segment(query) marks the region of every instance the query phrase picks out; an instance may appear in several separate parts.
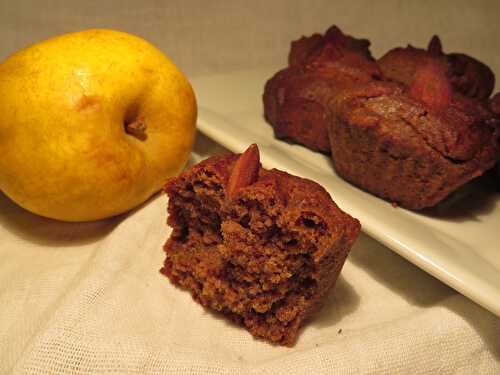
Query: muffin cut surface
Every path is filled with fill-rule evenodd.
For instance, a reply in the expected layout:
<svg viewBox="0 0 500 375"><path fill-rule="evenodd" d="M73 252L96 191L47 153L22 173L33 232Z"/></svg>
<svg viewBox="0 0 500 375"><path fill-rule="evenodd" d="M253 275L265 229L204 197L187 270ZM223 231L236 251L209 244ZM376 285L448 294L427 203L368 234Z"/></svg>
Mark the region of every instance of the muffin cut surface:
<svg viewBox="0 0 500 375"><path fill-rule="evenodd" d="M165 246L167 257L161 271L175 284L190 291L194 299L204 306L217 311L245 327L255 336L283 345L292 345L295 341L299 328L310 315L319 308L336 281L348 253L359 232L360 223L340 210L322 187L315 183L274 169L269 171L260 167L257 148L253 145L242 156L230 155L209 158L168 182L166 189L169 199L169 213L168 224L174 229Z"/></svg>

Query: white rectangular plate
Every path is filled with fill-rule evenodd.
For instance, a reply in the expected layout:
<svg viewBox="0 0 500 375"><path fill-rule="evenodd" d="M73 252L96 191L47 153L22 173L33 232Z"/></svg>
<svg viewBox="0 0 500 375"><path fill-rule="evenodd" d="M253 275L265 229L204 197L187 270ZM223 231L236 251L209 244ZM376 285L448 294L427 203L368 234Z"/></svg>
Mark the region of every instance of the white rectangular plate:
<svg viewBox="0 0 500 375"><path fill-rule="evenodd" d="M242 152L251 142L259 145L263 166L274 167L316 181L326 188L340 207L361 221L364 232L381 242L422 269L431 274L500 317L500 194L492 192L475 195L476 200L467 203L459 202L458 207L451 206L447 211L424 214L393 207L390 203L375 197L349 184L335 174L328 156L313 152L301 146L288 144L274 138L273 131L263 118L262 94L265 82L278 68L271 68L251 71L201 77L192 80L200 107L198 125L202 132L234 152Z"/></svg>

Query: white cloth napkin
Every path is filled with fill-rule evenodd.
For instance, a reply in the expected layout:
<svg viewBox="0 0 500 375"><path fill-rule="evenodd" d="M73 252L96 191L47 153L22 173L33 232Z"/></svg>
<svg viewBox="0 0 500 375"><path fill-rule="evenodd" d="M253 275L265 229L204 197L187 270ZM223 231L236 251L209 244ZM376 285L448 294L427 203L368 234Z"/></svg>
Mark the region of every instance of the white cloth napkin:
<svg viewBox="0 0 500 375"><path fill-rule="evenodd" d="M323 310L304 328L294 348L281 348L255 339L243 329L204 309L193 301L187 292L174 287L159 273L164 257L162 246L170 232L165 224L167 199L162 193L129 214L105 221L82 224L62 223L41 218L23 210L0 194L0 374L187 374L420 374L500 374L500 319L465 298L365 235L361 235L351 253L334 290ZM203 155L221 151L206 138L200 138L196 148Z"/></svg>

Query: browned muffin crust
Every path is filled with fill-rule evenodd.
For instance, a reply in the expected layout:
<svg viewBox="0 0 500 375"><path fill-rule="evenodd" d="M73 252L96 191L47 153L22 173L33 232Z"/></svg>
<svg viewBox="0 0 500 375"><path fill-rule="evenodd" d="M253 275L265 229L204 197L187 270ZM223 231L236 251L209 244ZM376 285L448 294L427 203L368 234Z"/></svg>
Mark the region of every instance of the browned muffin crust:
<svg viewBox="0 0 500 375"><path fill-rule="evenodd" d="M164 248L167 255L162 272L175 284L189 290L195 300L204 306L219 312L245 327L252 335L277 344L291 345L295 342L299 328L313 312L320 308L325 297L334 285L349 251L359 232L359 222L340 210L322 187L315 183L274 169L269 171L259 167L257 179L245 187L238 183L230 184L231 176L242 170L237 164L238 154L210 158L169 181L165 189L169 197L168 222L173 231ZM230 186L238 186L237 191L227 192Z"/></svg>
<svg viewBox="0 0 500 375"><path fill-rule="evenodd" d="M394 81L410 85L417 69L425 63L427 59L431 58L445 63L447 67L447 74L454 90L466 96L482 100L486 100L491 94L493 90L495 82L495 76L488 66L470 56L459 53L453 53L445 54L442 50L441 42L437 36L434 36L429 43L427 50L416 48L410 45L405 48L398 47L389 51L377 61L380 68L385 78Z"/></svg>
<svg viewBox="0 0 500 375"><path fill-rule="evenodd" d="M369 43L366 39L356 39L346 35L333 25L324 35L316 34L310 37L303 37L297 41L293 42L289 57L290 66L278 72L266 83L263 96L264 110L265 119L273 126L276 137L301 144L315 151L329 153L330 149L327 130L331 115L328 104L334 95L344 88L359 82L366 82L379 77L381 74L368 49Z"/></svg>
<svg viewBox="0 0 500 375"><path fill-rule="evenodd" d="M345 179L374 194L407 208L418 209L435 205L457 188L491 168L499 158L499 131L498 120L478 101L453 93L450 104L437 111L408 95L408 87L388 82L373 82L345 91L334 100L331 107L335 113L335 120L330 127L330 139L335 170Z"/></svg>
<svg viewBox="0 0 500 375"><path fill-rule="evenodd" d="M374 60L373 59L369 50L370 42L366 39L359 39L343 33L336 25L332 25L325 33L324 35L316 33L309 37L303 36L299 39L291 42L291 48L289 53L288 60L290 66L297 65L302 65L319 53L328 44L335 46L339 49L346 51L351 51L360 54L369 60Z"/></svg>

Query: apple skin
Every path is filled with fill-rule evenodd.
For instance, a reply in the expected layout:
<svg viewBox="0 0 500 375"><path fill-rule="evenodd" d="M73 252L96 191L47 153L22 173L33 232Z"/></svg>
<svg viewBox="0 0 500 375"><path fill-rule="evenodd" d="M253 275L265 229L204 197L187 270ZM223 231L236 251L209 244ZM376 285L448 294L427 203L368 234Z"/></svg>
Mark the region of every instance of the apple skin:
<svg viewBox="0 0 500 375"><path fill-rule="evenodd" d="M167 178L179 173L187 162L194 142L197 111L195 95L188 81L175 65L158 49L143 39L126 33L104 29L92 29L63 35L35 44L8 57L0 66L0 190L25 209L46 217L67 221L85 221L101 219L122 213L142 203L162 187ZM145 131L138 136L127 132L127 125L138 121L146 126Z"/></svg>

